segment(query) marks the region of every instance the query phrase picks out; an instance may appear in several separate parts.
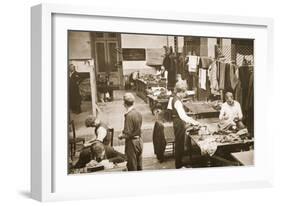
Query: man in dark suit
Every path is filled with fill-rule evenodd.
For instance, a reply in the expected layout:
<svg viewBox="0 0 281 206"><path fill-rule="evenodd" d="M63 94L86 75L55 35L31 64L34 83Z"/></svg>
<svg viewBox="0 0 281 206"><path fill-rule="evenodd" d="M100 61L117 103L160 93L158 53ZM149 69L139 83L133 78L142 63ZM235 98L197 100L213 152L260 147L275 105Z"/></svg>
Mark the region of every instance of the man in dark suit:
<svg viewBox="0 0 281 206"><path fill-rule="evenodd" d="M75 65L71 64L69 66L69 89L68 93L69 97L69 106L72 112L77 114L81 113L81 99L82 99L80 94L79 87L80 79L78 74L75 69Z"/></svg>

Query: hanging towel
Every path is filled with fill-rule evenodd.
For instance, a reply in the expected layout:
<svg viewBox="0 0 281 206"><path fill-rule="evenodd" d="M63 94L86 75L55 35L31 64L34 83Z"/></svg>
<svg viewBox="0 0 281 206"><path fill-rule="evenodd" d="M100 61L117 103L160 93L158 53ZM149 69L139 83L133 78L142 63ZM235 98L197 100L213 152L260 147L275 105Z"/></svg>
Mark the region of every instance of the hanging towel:
<svg viewBox="0 0 281 206"><path fill-rule="evenodd" d="M192 56L192 55L188 57L188 60L187 65L188 63L189 72L197 72L197 67L199 63L200 58L197 56Z"/></svg>
<svg viewBox="0 0 281 206"><path fill-rule="evenodd" d="M202 89L206 90L206 75L207 73L205 69L200 68L199 71L199 87Z"/></svg>

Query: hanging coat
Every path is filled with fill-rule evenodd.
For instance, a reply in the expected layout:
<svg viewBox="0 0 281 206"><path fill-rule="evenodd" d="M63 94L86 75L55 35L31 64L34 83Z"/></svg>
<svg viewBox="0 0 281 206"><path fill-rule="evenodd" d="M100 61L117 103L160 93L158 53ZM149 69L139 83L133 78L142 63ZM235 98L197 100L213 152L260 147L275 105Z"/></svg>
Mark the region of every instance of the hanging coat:
<svg viewBox="0 0 281 206"><path fill-rule="evenodd" d="M161 160L163 158L166 146L166 141L164 133L164 126L161 122L157 121L156 121L154 126L153 133L153 140L154 154L156 154L157 158L157 159Z"/></svg>
<svg viewBox="0 0 281 206"><path fill-rule="evenodd" d="M213 62L210 66L208 72L209 79L210 83L211 92L213 95L217 95L221 94L219 92L219 88L217 74L218 73L217 70L217 66L216 62Z"/></svg>

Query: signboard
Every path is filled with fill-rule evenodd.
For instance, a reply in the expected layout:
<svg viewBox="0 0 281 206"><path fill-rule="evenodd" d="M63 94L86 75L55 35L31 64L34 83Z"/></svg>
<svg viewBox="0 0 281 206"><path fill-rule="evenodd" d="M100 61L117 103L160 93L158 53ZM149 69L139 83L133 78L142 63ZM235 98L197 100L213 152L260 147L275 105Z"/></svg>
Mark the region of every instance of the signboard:
<svg viewBox="0 0 281 206"><path fill-rule="evenodd" d="M122 50L123 60L126 61L144 61L146 60L146 56L145 49L139 48L123 48Z"/></svg>

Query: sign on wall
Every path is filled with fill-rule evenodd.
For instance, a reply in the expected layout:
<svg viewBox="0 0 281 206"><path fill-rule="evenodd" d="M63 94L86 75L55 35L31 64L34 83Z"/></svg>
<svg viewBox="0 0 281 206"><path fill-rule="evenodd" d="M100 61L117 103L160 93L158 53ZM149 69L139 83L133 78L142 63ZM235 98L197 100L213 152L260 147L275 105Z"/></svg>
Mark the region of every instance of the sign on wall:
<svg viewBox="0 0 281 206"><path fill-rule="evenodd" d="M139 48L123 48L122 50L123 60L126 61L144 61L146 60L146 56L145 49Z"/></svg>

